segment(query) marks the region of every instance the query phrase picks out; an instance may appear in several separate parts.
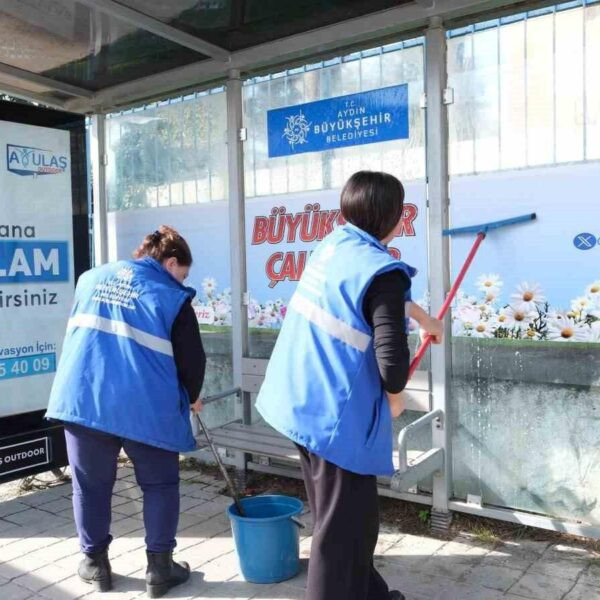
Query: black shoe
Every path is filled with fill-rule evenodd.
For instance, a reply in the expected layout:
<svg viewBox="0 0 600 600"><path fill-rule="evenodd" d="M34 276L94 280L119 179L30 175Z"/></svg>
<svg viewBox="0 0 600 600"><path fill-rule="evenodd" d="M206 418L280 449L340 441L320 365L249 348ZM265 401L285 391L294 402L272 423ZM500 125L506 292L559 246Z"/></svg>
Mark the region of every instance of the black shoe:
<svg viewBox="0 0 600 600"><path fill-rule="evenodd" d="M172 588L187 581L190 576L190 567L186 562L178 563L172 560L172 551L160 553L154 553L147 551L147 556L148 564L146 574L146 590L149 598L159 598L163 596Z"/></svg>
<svg viewBox="0 0 600 600"><path fill-rule="evenodd" d="M404 595L400 592L396 590L394 590L389 592L389 600L406 600Z"/></svg>
<svg viewBox="0 0 600 600"><path fill-rule="evenodd" d="M82 581L92 585L95 591L106 592L112 590L112 573L110 563L108 557L108 550L107 548L102 551L94 553L86 553L84 558L80 563L78 569L78 575Z"/></svg>

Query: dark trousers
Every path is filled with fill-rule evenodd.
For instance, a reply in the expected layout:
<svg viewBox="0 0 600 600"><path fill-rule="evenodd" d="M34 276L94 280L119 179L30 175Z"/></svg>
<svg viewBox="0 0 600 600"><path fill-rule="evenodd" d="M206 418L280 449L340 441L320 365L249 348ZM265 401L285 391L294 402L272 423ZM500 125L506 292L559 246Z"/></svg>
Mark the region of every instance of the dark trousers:
<svg viewBox="0 0 600 600"><path fill-rule="evenodd" d="M73 424L65 424L65 433L69 463L71 468L73 488L73 510L82 553L94 553L105 549L112 540L110 533L112 492L116 477L118 456L122 447L133 463L137 481L143 492L143 510L147 550L154 552L164 552L172 550L176 544L175 539L179 516L179 456L177 452L168 451Z"/></svg>
<svg viewBox="0 0 600 600"><path fill-rule="evenodd" d="M304 447L297 445L300 454L302 471L314 524L313 537L308 572L306 600L389 600L389 590L387 584L374 567L373 558L379 531L379 504L376 477L356 474L342 469L311 453Z"/></svg>

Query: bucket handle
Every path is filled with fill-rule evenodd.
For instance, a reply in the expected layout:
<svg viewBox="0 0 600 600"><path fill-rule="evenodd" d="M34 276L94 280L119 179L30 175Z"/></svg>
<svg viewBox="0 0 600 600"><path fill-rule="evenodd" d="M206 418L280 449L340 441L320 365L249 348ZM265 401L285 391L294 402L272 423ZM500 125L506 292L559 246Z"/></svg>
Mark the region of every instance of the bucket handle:
<svg viewBox="0 0 600 600"><path fill-rule="evenodd" d="M291 521L297 525L300 529L305 529L305 524L301 522L298 518L292 516L291 518L290 516Z"/></svg>

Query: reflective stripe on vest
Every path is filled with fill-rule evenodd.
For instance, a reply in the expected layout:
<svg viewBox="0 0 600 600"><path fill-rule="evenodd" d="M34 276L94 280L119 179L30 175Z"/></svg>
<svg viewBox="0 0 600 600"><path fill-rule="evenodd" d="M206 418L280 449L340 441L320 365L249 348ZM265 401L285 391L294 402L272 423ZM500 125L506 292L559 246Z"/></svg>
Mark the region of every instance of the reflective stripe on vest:
<svg viewBox="0 0 600 600"><path fill-rule="evenodd" d="M292 298L289 306L319 328L333 337L357 349L362 352L365 352L371 341L371 336L353 327L341 320L335 317L306 297L296 292Z"/></svg>
<svg viewBox="0 0 600 600"><path fill-rule="evenodd" d="M131 339L140 345L155 351L169 356L173 356L173 351L171 341L148 333L131 326L125 322L113 320L102 317L92 314L81 313L72 317L68 322L67 331L79 327L98 330L104 332Z"/></svg>

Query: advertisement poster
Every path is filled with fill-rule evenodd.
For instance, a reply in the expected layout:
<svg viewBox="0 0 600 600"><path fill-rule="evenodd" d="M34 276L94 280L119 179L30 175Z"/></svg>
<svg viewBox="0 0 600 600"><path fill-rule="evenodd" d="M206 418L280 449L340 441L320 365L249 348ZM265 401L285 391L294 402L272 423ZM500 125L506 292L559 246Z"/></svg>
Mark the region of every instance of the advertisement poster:
<svg viewBox="0 0 600 600"><path fill-rule="evenodd" d="M344 222L339 209L340 190L328 190L252 200L247 203L246 225L248 285L250 292L249 320L252 326L263 327L279 327L287 307L312 251L321 240L336 227ZM413 297L421 300L427 289L427 221L424 183L406 184L406 197L402 219L402 233L389 244L390 253L414 267L419 271L413 281Z"/></svg>
<svg viewBox="0 0 600 600"><path fill-rule="evenodd" d="M453 333L457 336L517 339L556 342L600 342L600 171L597 165L591 164L513 171L508 175L504 173L454 178L451 187L451 210L452 228L499 220L534 212L538 218L527 223L491 231L481 247L467 275L453 313ZM457 273L474 240L474 235L452 238L453 275Z"/></svg>
<svg viewBox="0 0 600 600"><path fill-rule="evenodd" d="M13 415L45 408L61 349L61 345L73 298L73 259L70 139L68 132L52 129L0 121L0 416Z"/></svg>
<svg viewBox="0 0 600 600"><path fill-rule="evenodd" d="M246 245L249 300L248 313L250 327L279 328L296 287L312 251L323 238L343 221L339 212L340 190L333 189L250 199L246 201ZM111 212L108 219L110 260L129 258L144 236L164 223L175 227L189 242L194 260L188 282L198 293L193 305L202 326L227 327L231 325L231 311L228 204L220 203L172 207L166 209ZM412 182L405 185L406 194L401 235L395 238L389 246L392 253L418 270L413 282L413 298L424 303L427 289L427 220L424 182Z"/></svg>

